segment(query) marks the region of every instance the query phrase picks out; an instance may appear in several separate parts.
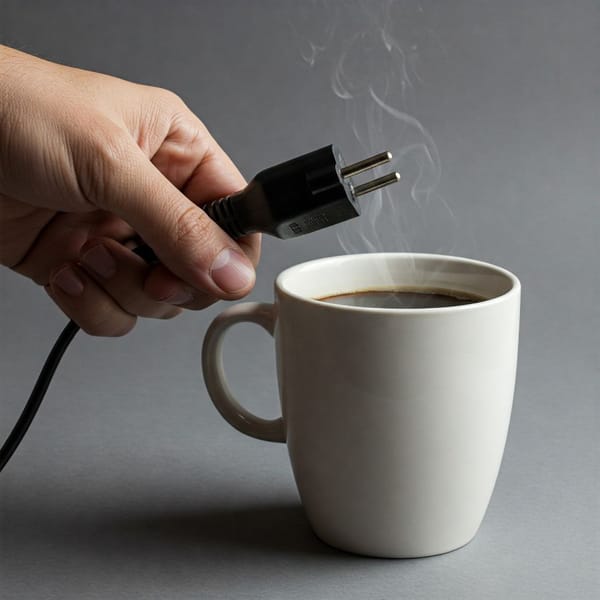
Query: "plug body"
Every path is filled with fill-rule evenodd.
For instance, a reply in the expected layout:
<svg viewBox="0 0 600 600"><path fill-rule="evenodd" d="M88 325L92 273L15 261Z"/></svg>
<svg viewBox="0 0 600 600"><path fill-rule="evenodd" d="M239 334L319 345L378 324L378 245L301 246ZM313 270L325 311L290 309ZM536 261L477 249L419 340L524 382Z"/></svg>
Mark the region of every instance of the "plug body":
<svg viewBox="0 0 600 600"><path fill-rule="evenodd" d="M209 216L234 238L253 232L262 232L284 239L300 236L358 216L360 211L349 180L345 180L341 175L342 161L340 153L335 146L330 145L261 171L243 191L202 206Z"/></svg>

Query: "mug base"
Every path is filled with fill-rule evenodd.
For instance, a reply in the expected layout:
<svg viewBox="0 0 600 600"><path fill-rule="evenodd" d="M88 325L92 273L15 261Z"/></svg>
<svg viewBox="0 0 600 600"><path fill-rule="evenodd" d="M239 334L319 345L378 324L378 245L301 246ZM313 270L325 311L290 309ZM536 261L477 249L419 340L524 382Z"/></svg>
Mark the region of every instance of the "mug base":
<svg viewBox="0 0 600 600"><path fill-rule="evenodd" d="M449 547L421 552L392 551L388 550L361 549L357 547L350 547L323 539L317 532L313 530L314 534L321 542L334 549L351 555L383 559L416 559L444 555L461 549L468 545L476 537L477 532L465 541Z"/></svg>

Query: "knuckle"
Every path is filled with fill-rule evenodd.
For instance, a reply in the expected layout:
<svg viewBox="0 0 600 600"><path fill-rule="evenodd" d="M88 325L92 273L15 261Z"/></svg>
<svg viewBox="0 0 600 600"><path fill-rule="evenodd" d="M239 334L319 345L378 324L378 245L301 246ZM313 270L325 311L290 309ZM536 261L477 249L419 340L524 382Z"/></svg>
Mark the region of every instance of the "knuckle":
<svg viewBox="0 0 600 600"><path fill-rule="evenodd" d="M101 325L93 321L89 321L84 319L79 319L78 324L83 331L88 335L96 337L100 337L105 335L104 330L98 325Z"/></svg>
<svg viewBox="0 0 600 600"><path fill-rule="evenodd" d="M121 326L114 328L109 337L121 337L127 334L132 331L136 324L138 318L134 318L127 321L123 322Z"/></svg>
<svg viewBox="0 0 600 600"><path fill-rule="evenodd" d="M173 108L180 109L186 105L179 95L172 91L165 88L157 87L152 89L157 102L157 103L165 107L169 107Z"/></svg>
<svg viewBox="0 0 600 600"><path fill-rule="evenodd" d="M106 314L101 317L93 316L82 319L79 324L82 329L89 335L97 337L120 337L125 335L131 331L135 325L136 321L136 317L126 318L116 318L111 314Z"/></svg>
<svg viewBox="0 0 600 600"><path fill-rule="evenodd" d="M220 299L215 297L207 294L202 294L193 299L191 302L186 304L185 307L190 310L202 310L210 306Z"/></svg>
<svg viewBox="0 0 600 600"><path fill-rule="evenodd" d="M169 89L161 88L152 88L153 94L153 102L155 106L161 109L161 113L170 115L170 123L172 128L189 128L195 141L204 141L210 137L208 130L203 122L193 112L179 95Z"/></svg>
<svg viewBox="0 0 600 600"><path fill-rule="evenodd" d="M178 316L183 312L182 308L175 307L173 308L168 310L164 312L157 317L158 318L162 320L169 320L174 318Z"/></svg>
<svg viewBox="0 0 600 600"><path fill-rule="evenodd" d="M194 205L187 208L176 217L175 222L175 238L176 244L181 246L194 245L206 246L211 240L213 236L212 231L212 225L209 219L203 214L199 208Z"/></svg>

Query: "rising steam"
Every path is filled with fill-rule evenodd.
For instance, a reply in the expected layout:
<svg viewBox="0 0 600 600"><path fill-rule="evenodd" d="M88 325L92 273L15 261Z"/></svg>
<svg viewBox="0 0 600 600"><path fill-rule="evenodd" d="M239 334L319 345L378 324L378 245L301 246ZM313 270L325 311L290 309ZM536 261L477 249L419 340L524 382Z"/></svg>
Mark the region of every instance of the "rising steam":
<svg viewBox="0 0 600 600"><path fill-rule="evenodd" d="M416 88L424 83L418 72L418 46L414 39L400 40L403 21L410 17L411 25L415 24L415 15L407 15L404 5L397 2L360 2L352 6L357 18L354 28L345 15L343 31L337 27L339 3L314 0L310 14L320 11L322 28L311 27L309 35L302 37L303 19L296 20L295 35L302 40L301 55L311 68L319 58L328 56L332 62L331 89L344 106L348 124L365 157L389 149L395 158L378 175L395 170L402 174L401 182L377 192L361 202L362 216L337 226L339 242L346 253L386 251L415 251L426 230L443 233L438 238L445 241L458 239L457 222L449 205L435 192L441 173L440 157L435 141L419 121L407 112L416 99ZM450 246L426 247L427 251L451 253L454 245ZM308 12L303 14L305 24Z"/></svg>

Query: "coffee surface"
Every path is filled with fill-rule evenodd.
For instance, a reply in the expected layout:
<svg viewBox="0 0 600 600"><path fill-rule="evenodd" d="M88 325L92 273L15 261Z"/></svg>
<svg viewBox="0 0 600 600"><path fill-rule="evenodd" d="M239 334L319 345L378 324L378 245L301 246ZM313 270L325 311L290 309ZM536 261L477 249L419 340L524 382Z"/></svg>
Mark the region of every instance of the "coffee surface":
<svg viewBox="0 0 600 600"><path fill-rule="evenodd" d="M395 309L400 308L434 308L455 306L475 303L484 299L460 292L446 293L441 291L424 289L419 291L411 290L367 290L318 298L324 302L342 305L362 307Z"/></svg>

